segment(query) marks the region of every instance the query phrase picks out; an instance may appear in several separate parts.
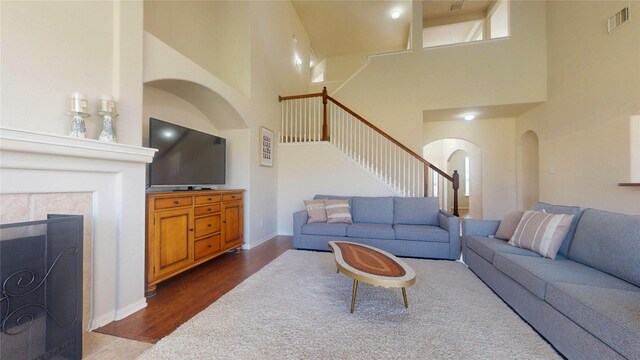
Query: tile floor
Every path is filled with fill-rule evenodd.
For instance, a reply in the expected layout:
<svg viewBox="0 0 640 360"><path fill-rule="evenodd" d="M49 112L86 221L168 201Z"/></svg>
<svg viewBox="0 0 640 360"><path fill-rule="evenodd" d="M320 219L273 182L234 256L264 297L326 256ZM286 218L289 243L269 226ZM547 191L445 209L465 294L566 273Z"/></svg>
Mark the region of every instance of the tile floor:
<svg viewBox="0 0 640 360"><path fill-rule="evenodd" d="M83 359L92 360L125 360L134 359L141 354L147 349L154 345L153 344L126 339L94 332L88 332L83 335Z"/></svg>

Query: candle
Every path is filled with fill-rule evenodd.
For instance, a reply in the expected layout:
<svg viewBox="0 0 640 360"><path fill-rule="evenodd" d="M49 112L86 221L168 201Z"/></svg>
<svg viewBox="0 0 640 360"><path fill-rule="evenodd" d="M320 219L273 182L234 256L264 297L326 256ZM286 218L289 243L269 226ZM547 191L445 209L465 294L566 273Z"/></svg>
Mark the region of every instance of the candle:
<svg viewBox="0 0 640 360"><path fill-rule="evenodd" d="M85 98L84 99L84 95L78 92L74 92L71 96L71 111L74 112L86 112L87 102Z"/></svg>
<svg viewBox="0 0 640 360"><path fill-rule="evenodd" d="M115 112L115 104L114 99L112 96L108 95L102 95L101 98L101 110L102 112L113 113Z"/></svg>

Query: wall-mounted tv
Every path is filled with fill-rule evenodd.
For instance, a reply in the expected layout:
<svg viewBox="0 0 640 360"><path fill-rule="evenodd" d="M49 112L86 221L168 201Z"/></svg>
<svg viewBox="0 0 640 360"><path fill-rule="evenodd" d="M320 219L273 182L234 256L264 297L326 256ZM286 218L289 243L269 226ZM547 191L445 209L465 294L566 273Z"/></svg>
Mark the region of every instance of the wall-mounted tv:
<svg viewBox="0 0 640 360"><path fill-rule="evenodd" d="M159 149L149 167L149 186L201 186L225 184L226 176L226 139L177 125L150 117L149 130L149 147Z"/></svg>

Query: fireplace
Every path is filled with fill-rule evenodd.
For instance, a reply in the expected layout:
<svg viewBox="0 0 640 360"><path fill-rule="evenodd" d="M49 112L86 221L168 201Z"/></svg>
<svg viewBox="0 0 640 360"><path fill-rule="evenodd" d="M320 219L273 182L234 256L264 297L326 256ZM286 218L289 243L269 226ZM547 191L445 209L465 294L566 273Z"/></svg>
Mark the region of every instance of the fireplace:
<svg viewBox="0 0 640 360"><path fill-rule="evenodd" d="M23 359L82 359L82 291L83 217L71 215L48 215L46 220L0 225L0 344L0 360Z"/></svg>
<svg viewBox="0 0 640 360"><path fill-rule="evenodd" d="M85 323L84 330L95 329L112 321L121 319L144 307L146 303L144 296L144 235L145 167L152 159L155 150L130 145L109 143L0 127L0 223L26 221L43 219L46 213L85 214L85 287L90 292L85 297L84 311ZM10 211L4 207L10 204L16 205Z"/></svg>

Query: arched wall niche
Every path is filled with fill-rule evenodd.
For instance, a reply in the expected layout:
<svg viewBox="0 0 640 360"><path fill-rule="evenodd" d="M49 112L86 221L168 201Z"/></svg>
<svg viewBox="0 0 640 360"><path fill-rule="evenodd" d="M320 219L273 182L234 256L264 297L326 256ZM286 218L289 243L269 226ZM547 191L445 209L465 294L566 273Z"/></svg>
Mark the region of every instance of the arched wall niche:
<svg viewBox="0 0 640 360"><path fill-rule="evenodd" d="M476 219L482 219L484 210L482 196L483 189L482 178L482 149L477 145L464 139L448 138L433 141L423 147L423 157L428 161L450 174L459 169L449 168L449 160L454 158L456 152L461 151L467 153L470 159L470 195L468 199L469 206L469 216ZM464 193L462 184L458 193L459 199L464 197ZM460 182L464 183L464 179L461 175ZM450 195L450 199L454 198Z"/></svg>
<svg viewBox="0 0 640 360"><path fill-rule="evenodd" d="M519 182L518 190L519 194L519 208L524 209L531 209L535 203L539 201L539 139L536 133L532 130L528 130L521 135L518 144Z"/></svg>
<svg viewBox="0 0 640 360"><path fill-rule="evenodd" d="M189 81L176 79L165 79L146 82L145 86L157 88L173 94L185 100L190 103L202 112L212 123L216 129L221 130L242 129L248 127L246 123L238 111L222 96L211 89L201 84Z"/></svg>
<svg viewBox="0 0 640 360"><path fill-rule="evenodd" d="M143 77L144 85L158 88L182 98L194 105L213 122L216 128L220 130L245 129L249 127L250 111L251 111L249 99L243 94L171 47L149 33L144 32L144 54Z"/></svg>

